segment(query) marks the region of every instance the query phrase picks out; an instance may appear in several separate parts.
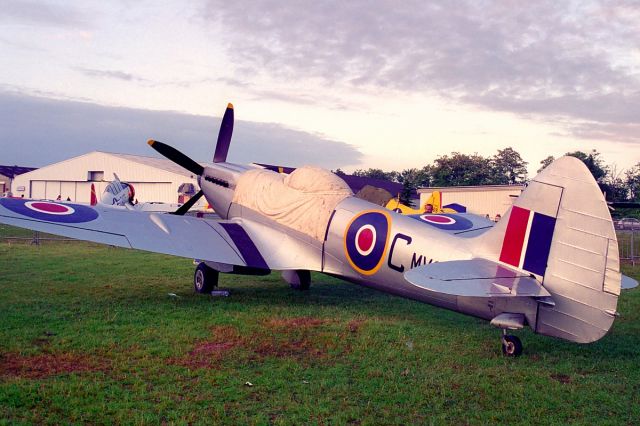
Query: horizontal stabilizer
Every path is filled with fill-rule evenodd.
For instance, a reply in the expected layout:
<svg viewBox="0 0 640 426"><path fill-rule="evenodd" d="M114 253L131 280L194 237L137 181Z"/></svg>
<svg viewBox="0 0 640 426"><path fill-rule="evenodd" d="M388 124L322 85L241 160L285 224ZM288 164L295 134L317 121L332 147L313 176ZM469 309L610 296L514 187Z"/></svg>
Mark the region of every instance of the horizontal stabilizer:
<svg viewBox="0 0 640 426"><path fill-rule="evenodd" d="M621 287L624 291L625 290L631 289L636 287L639 285L638 281L628 276L622 274L622 278Z"/></svg>
<svg viewBox="0 0 640 426"><path fill-rule="evenodd" d="M484 259L472 259L437 263L421 266L410 270L404 274L405 279L414 285L434 292L451 295L470 297L549 297L550 293L541 286L535 278L523 273Z"/></svg>

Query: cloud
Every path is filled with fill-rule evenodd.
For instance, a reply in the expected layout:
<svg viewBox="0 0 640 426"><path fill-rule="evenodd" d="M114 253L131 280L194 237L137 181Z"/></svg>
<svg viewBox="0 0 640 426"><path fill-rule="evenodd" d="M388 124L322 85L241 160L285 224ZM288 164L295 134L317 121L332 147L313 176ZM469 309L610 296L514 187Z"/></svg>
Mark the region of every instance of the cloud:
<svg viewBox="0 0 640 426"><path fill-rule="evenodd" d="M168 111L155 111L127 108L103 106L91 103L47 98L16 93L0 92L0 140L3 146L2 163L32 166L41 166L96 150L143 155L156 155L145 143L150 137L170 144L198 161L208 161L212 158L221 118L192 115ZM268 124L236 120L233 139L228 160L240 163L259 162L296 166L312 164L328 168L336 168L359 163L363 157L362 153L352 146L343 142L326 139L322 136L289 129L277 124Z"/></svg>
<svg viewBox="0 0 640 426"><path fill-rule="evenodd" d="M638 143L638 135L640 135L640 123L625 124L600 123L586 122L584 123L573 123L570 127L573 135L577 135L586 139L599 140L607 140L626 143Z"/></svg>
<svg viewBox="0 0 640 426"><path fill-rule="evenodd" d="M204 78L195 79L153 80L128 72L120 70L109 70L97 69L74 66L71 69L88 77L99 79L109 79L120 80L129 83L135 83L141 87L166 87L170 86L184 88L188 88L197 85L210 84L210 83L219 81L222 79ZM221 81L226 84L226 81Z"/></svg>
<svg viewBox="0 0 640 426"><path fill-rule="evenodd" d="M2 13L0 13L0 22L19 23L34 25L41 25L59 27L67 27L82 28L86 26L87 22L86 16L74 8L60 4L55 4L41 1L19 0L3 0L2 5Z"/></svg>
<svg viewBox="0 0 640 426"><path fill-rule="evenodd" d="M115 79L127 81L146 81L146 79L137 76L123 71L111 70L105 70L91 69L79 67L75 67L76 70L85 75L90 77L103 78Z"/></svg>
<svg viewBox="0 0 640 426"><path fill-rule="evenodd" d="M249 9L240 2L207 0L202 15L206 23L222 26L228 53L241 71L249 75L267 74L283 81L294 78L321 78L327 86L341 84L358 87L369 86L436 95L489 109L553 119L558 116L596 123L640 123L640 93L640 54L636 43L640 38L640 4L631 1L591 2L570 1L566 2L545 1L529 2L525 8L518 2L485 2L471 1L426 3L419 0L370 2L366 0L280 3L272 0L256 0ZM640 134L633 138L640 143Z"/></svg>

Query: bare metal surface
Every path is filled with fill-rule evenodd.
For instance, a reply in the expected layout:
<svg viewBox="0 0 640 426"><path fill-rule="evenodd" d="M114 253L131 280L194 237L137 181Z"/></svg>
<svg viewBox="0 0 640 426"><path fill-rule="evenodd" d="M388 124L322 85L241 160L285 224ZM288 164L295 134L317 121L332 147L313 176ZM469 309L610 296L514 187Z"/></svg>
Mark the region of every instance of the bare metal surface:
<svg viewBox="0 0 640 426"><path fill-rule="evenodd" d="M491 320L490 324L498 328L515 330L523 328L525 324L525 317L523 314L511 313L502 313Z"/></svg>

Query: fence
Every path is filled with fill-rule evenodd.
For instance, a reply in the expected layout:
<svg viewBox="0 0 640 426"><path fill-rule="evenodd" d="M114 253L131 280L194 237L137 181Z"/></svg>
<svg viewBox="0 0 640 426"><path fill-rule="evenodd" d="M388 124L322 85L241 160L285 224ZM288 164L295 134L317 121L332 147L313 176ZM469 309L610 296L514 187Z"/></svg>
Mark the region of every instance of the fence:
<svg viewBox="0 0 640 426"><path fill-rule="evenodd" d="M623 262L628 262L635 266L635 263L640 261L640 230L617 230L619 250L620 260Z"/></svg>

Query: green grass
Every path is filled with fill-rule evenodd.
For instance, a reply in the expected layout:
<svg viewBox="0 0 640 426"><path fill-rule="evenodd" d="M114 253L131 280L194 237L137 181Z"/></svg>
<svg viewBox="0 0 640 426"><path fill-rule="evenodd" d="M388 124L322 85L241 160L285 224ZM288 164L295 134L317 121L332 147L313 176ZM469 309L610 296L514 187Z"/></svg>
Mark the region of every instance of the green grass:
<svg viewBox="0 0 640 426"><path fill-rule="evenodd" d="M518 333L526 346L523 357L505 360L499 350L499 332L483 321L416 302L398 298L316 274L310 292L294 292L275 274L265 277L222 276L220 285L233 291L229 298L213 298L192 293L193 264L188 260L79 242L34 245L0 243L0 424L29 423L58 424L62 423L295 424L566 424L638 424L640 420L640 290L625 291L618 302L621 315L608 335L594 344L578 345L524 331ZM625 271L640 278L640 268Z"/></svg>

